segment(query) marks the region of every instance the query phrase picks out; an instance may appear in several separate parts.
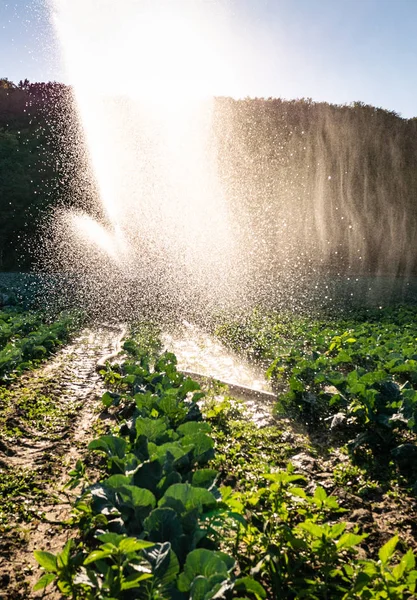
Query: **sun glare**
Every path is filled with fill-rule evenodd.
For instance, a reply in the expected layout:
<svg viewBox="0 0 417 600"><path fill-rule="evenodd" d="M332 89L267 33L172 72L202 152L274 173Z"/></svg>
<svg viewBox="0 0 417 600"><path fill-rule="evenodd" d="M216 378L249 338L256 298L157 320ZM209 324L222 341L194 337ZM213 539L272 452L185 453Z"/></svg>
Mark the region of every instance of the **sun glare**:
<svg viewBox="0 0 417 600"><path fill-rule="evenodd" d="M119 94L149 99L156 103L192 102L203 97L219 95L235 95L239 93L239 84L233 59L237 52L237 40L232 39L229 26L229 13L221 3L214 12L204 1L175 0L151 3L131 0L125 3L123 11L119 10L118 3L104 0L100 6L100 19L97 23L97 9L94 3L83 0L53 0L52 20L61 41L68 75L75 87L93 87L97 92ZM71 43L75 38L78 44Z"/></svg>
<svg viewBox="0 0 417 600"><path fill-rule="evenodd" d="M211 94L221 78L224 70L221 65L219 58L213 50L214 46L210 41L210 31L205 30L201 25L198 29L188 19L178 16L159 20L147 19L132 26L139 32L138 46L129 49L133 52L137 51L139 56L147 56L146 62L141 62L138 77L126 82L127 92L136 96L149 97L159 101L194 100Z"/></svg>
<svg viewBox="0 0 417 600"><path fill-rule="evenodd" d="M111 225L107 228L85 215L74 215L72 226L80 243L90 239L92 251L85 246L86 260L101 262L104 257L111 257L121 271L165 272L167 277L176 281L175 289L182 292L185 280L198 281L199 292L232 287L232 278L228 272L229 265L238 260L233 221L218 174L213 128L213 96L229 94L236 74L232 67L233 47L232 36L228 35L229 15L223 2L210 3L205 0L124 0L122 5L114 0L51 0L53 4L53 21L60 41L69 79L72 85L86 143L86 160L97 190L101 211Z"/></svg>

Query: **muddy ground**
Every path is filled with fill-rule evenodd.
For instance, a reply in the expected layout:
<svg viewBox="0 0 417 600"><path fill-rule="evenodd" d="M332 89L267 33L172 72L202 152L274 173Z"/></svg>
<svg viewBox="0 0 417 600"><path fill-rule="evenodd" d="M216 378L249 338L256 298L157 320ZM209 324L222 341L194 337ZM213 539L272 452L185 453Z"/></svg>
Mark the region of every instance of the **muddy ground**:
<svg viewBox="0 0 417 600"><path fill-rule="evenodd" d="M0 495L2 503L0 510L0 600L19 600L42 597L41 593L36 594L30 591L40 575L32 551L39 549L55 552L61 549L70 533L62 523L70 516L71 501L76 494L62 489L69 478L68 473L78 459L84 457L89 442L103 426L100 420L101 400L105 384L95 368L99 360L118 349L122 328L109 326L85 330L71 343L62 349L45 365L20 377L7 391L7 396L0 399Z"/></svg>

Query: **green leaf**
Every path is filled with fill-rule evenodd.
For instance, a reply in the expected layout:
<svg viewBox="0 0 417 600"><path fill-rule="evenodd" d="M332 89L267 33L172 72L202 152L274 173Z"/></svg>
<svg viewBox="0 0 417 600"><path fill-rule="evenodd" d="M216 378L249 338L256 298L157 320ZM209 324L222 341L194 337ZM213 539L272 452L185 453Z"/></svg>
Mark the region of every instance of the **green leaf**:
<svg viewBox="0 0 417 600"><path fill-rule="evenodd" d="M307 495L304 489L300 487L294 486L292 486L288 488L288 492L294 496L299 497L305 499L307 498Z"/></svg>
<svg viewBox="0 0 417 600"><path fill-rule="evenodd" d="M197 576L192 583L189 596L190 600L209 600L217 598L217 599L229 597L228 592L233 589L234 583L220 574L218 575L213 575L208 579L201 576Z"/></svg>
<svg viewBox="0 0 417 600"><path fill-rule="evenodd" d="M106 392L102 397L102 402L105 407L108 408L113 404L113 398L109 392Z"/></svg>
<svg viewBox="0 0 417 600"><path fill-rule="evenodd" d="M57 571L57 560L56 556L49 552L43 551L34 551L34 556L39 565L45 569L46 571L56 573Z"/></svg>
<svg viewBox="0 0 417 600"><path fill-rule="evenodd" d="M358 545L365 539L366 535L356 535L352 533L346 533L338 540L336 544L338 549L350 549Z"/></svg>
<svg viewBox="0 0 417 600"><path fill-rule="evenodd" d="M100 560L103 560L111 556L116 552L116 548L115 547L112 551L110 548L106 550L101 550L99 549L92 552L87 556L83 563L85 565L87 565Z"/></svg>
<svg viewBox="0 0 417 600"><path fill-rule="evenodd" d="M183 402L178 400L177 395L178 390L173 389L167 391L161 399L159 400L158 405L159 410L169 418L173 424L181 423L184 419L188 411L187 406Z"/></svg>
<svg viewBox="0 0 417 600"><path fill-rule="evenodd" d="M378 556L382 564L386 564L394 553L399 540L398 536L394 536L378 551Z"/></svg>
<svg viewBox="0 0 417 600"><path fill-rule="evenodd" d="M410 591L415 592L415 590L417 579L417 571L415 570L411 570L413 571L408 572L406 579L407 583L410 588Z"/></svg>
<svg viewBox="0 0 417 600"><path fill-rule="evenodd" d="M61 553L57 555L57 565L60 567L64 567L68 565L69 563L70 552L72 548L73 544L73 540L69 539L65 545L64 548Z"/></svg>
<svg viewBox="0 0 417 600"><path fill-rule="evenodd" d="M103 487L116 491L122 487L132 484L132 478L126 475L116 474L118 475L113 475L103 481L102 482Z"/></svg>
<svg viewBox="0 0 417 600"><path fill-rule="evenodd" d="M355 591L360 591L364 588L369 585L373 578L373 577L377 576L377 574L376 569L374 575L364 571L358 573L355 582L355 588L354 586Z"/></svg>
<svg viewBox="0 0 417 600"><path fill-rule="evenodd" d="M334 361L335 364L349 363L353 362L351 357L345 350L341 350L335 358Z"/></svg>
<svg viewBox="0 0 417 600"><path fill-rule="evenodd" d="M263 475L266 479L274 482L280 484L284 483L286 484L291 483L297 481L306 481L306 479L303 475L299 474L292 474L287 471L282 470L274 473L264 473Z"/></svg>
<svg viewBox="0 0 417 600"><path fill-rule="evenodd" d="M202 576L207 579L213 576L221 576L221 580L228 579L228 567L222 558L212 551L204 549L198 549L189 553L187 557L183 572L178 579L178 587L180 591L189 591L194 581L197 577Z"/></svg>
<svg viewBox="0 0 417 600"><path fill-rule="evenodd" d="M97 536L97 539L104 544L110 544L116 547L117 548L122 540L125 539L126 536L122 534L112 533L105 533Z"/></svg>
<svg viewBox="0 0 417 600"><path fill-rule="evenodd" d="M182 436L186 436L193 435L199 433L211 433L212 428L208 422L202 421L191 421L180 425L177 429L177 433Z"/></svg>
<svg viewBox="0 0 417 600"><path fill-rule="evenodd" d="M215 507L217 503L215 497L207 490L203 488L196 488L189 484L174 484L166 491L163 497L159 502L159 506L176 506L179 501L185 508L187 512L196 508L199 510L211 508Z"/></svg>
<svg viewBox="0 0 417 600"><path fill-rule="evenodd" d="M327 498L327 494L323 487L319 486L317 486L314 493L314 498L315 498L321 502L325 502Z"/></svg>
<svg viewBox="0 0 417 600"><path fill-rule="evenodd" d="M306 389L304 385L296 376L292 376L289 380L289 386L291 391L294 392L302 392Z"/></svg>
<svg viewBox="0 0 417 600"><path fill-rule="evenodd" d="M229 573L233 571L235 569L236 565L236 560L231 556L221 551L215 551L214 554L223 561L226 566L227 570Z"/></svg>
<svg viewBox="0 0 417 600"><path fill-rule="evenodd" d="M316 524L309 520L306 520L298 525L299 528L304 530L314 537L320 539L326 533L325 529L321 526Z"/></svg>
<svg viewBox="0 0 417 600"><path fill-rule="evenodd" d="M133 511L134 519L137 523L138 527L156 505L156 499L152 492L146 489L135 486L124 486L119 489L118 494L120 501L118 507L122 514L126 514L125 508L131 509Z"/></svg>
<svg viewBox="0 0 417 600"><path fill-rule="evenodd" d="M193 445L193 456L195 461L200 462L206 462L214 456L213 447L214 449L214 442L212 438L203 433L196 433L198 434L188 435L181 438L180 442L183 447L185 447Z"/></svg>
<svg viewBox="0 0 417 600"><path fill-rule="evenodd" d="M193 473L192 481L192 485L196 487L201 487L206 489L210 489L214 484L218 475L218 471L211 469L199 469Z"/></svg>
<svg viewBox="0 0 417 600"><path fill-rule="evenodd" d="M331 371L327 376L327 381L336 387L341 386L346 380L345 376L341 373L338 371Z"/></svg>
<svg viewBox="0 0 417 600"><path fill-rule="evenodd" d="M37 582L33 588L34 591L38 591L44 589L54 581L56 577L56 575L52 573L45 573Z"/></svg>
<svg viewBox="0 0 417 600"><path fill-rule="evenodd" d="M234 586L237 591L243 591L254 594L257 600L262 600L267 598L266 592L260 583L259 583L251 577L243 577L238 579L237 579Z"/></svg>
<svg viewBox="0 0 417 600"><path fill-rule="evenodd" d="M157 489L158 483L160 482L163 475L163 471L161 463L157 460L148 460L143 463L140 467L135 474L133 478L133 484L139 487L148 489L155 493Z"/></svg>
<svg viewBox="0 0 417 600"><path fill-rule="evenodd" d="M171 548L171 544L167 542L163 544L155 544L153 548L144 552L144 556L150 563L157 587L165 589L175 582L180 569L178 560L176 555Z"/></svg>
<svg viewBox="0 0 417 600"><path fill-rule="evenodd" d="M149 441L156 444L160 444L169 441L169 436L167 436L168 422L166 418L157 419L143 418L137 418L135 425L137 436L143 435L146 436Z"/></svg>
<svg viewBox="0 0 417 600"><path fill-rule="evenodd" d="M200 384L188 377L187 377L182 384L180 388L180 394L182 398L186 398L185 397L189 392L193 392L199 390L200 390Z"/></svg>
<svg viewBox="0 0 417 600"><path fill-rule="evenodd" d="M178 483L182 483L182 478L180 474L176 471L172 471L166 476L161 478L157 486L158 495L163 496L167 489L173 485Z"/></svg>
<svg viewBox="0 0 417 600"><path fill-rule="evenodd" d="M395 580L398 581L401 579L405 572L406 566L405 561L404 563L402 559L397 565L395 565L391 572Z"/></svg>
<svg viewBox="0 0 417 600"><path fill-rule="evenodd" d="M144 529L147 533L150 540L154 542L168 542L175 543L183 533L182 527L180 519L175 510L166 507L164 508L158 508L152 511L149 516L144 522Z"/></svg>
<svg viewBox="0 0 417 600"><path fill-rule="evenodd" d="M151 548L154 544L151 542L137 539L137 538L128 537L120 541L119 548L120 552L127 553L125 554L133 553L137 552L146 548Z"/></svg>
<svg viewBox="0 0 417 600"><path fill-rule="evenodd" d="M409 549L406 554L402 557L402 561L404 561L406 566L406 571L410 571L410 570L414 569L416 563L415 556L412 550L413 549Z"/></svg>
<svg viewBox="0 0 417 600"><path fill-rule="evenodd" d="M152 573L147 573L137 574L135 573L125 578L121 586L121 589L124 590L134 589L140 587L142 582L149 579L153 577Z"/></svg>
<svg viewBox="0 0 417 600"><path fill-rule="evenodd" d="M88 445L88 449L91 450L101 451L105 453L109 458L115 456L122 459L125 455L127 444L125 440L119 437L115 436L107 435L109 436L102 436L98 439L94 440Z"/></svg>
<svg viewBox="0 0 417 600"><path fill-rule="evenodd" d="M210 584L207 578L202 576L198 576L194 578L194 579L190 587L190 594L189 596L190 600L205 600L212 597L209 595L210 589Z"/></svg>
<svg viewBox="0 0 417 600"><path fill-rule="evenodd" d="M163 465L168 461L179 461L181 458L186 457L183 462L188 465L190 459L189 454L194 448L190 445L187 447L181 445L179 441L175 442L170 442L157 446L151 443L149 447L150 454L152 460L157 460Z"/></svg>
<svg viewBox="0 0 417 600"><path fill-rule="evenodd" d="M340 523L336 523L335 525L331 526L330 531L332 538L334 539L340 536L344 532L346 527L346 523L342 522Z"/></svg>

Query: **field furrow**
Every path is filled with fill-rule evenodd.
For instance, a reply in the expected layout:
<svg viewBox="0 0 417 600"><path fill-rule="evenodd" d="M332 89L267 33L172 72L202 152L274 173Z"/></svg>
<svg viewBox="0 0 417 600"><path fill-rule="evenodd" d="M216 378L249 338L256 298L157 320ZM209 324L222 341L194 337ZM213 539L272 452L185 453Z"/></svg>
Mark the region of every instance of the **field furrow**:
<svg viewBox="0 0 417 600"><path fill-rule="evenodd" d="M30 589L37 576L33 551L42 545L52 550L62 547L67 535L62 523L70 514L71 493L63 491L68 475L68 467L73 466L79 458L84 456L88 444L99 425L94 425L100 414L99 400L103 392L103 380L97 372L97 361L118 350L122 329L117 326L103 326L84 329L73 341L64 347L47 363L32 371L28 371L8 387L0 388L0 393L4 398L0 412L0 468L1 472L0 503L0 591L0 599L6 600L36 597Z"/></svg>

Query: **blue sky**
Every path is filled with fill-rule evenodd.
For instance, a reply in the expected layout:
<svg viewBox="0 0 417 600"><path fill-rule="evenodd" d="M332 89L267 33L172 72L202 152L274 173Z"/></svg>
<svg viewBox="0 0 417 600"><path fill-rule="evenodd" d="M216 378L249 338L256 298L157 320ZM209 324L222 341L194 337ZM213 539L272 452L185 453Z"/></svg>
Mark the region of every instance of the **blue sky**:
<svg viewBox="0 0 417 600"><path fill-rule="evenodd" d="M47 5L42 0L0 0L0 77L6 77L16 82L26 77L32 81L41 81L61 79L63 76L58 49L49 21Z"/></svg>
<svg viewBox="0 0 417 600"><path fill-rule="evenodd" d="M205 0L213 3L220 2L227 3L231 11L230 27L245 48L245 57L242 61L241 69L245 78L245 90L248 96L277 96L285 98L310 97L317 100L339 103L347 103L357 100L399 112L406 118L417 116L417 0ZM59 52L48 18L48 12L42 0L0 0L0 77L5 76L17 82L26 77L33 81L46 80L65 80ZM123 0L113 0L122 6Z"/></svg>

